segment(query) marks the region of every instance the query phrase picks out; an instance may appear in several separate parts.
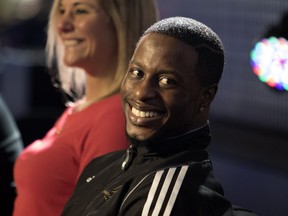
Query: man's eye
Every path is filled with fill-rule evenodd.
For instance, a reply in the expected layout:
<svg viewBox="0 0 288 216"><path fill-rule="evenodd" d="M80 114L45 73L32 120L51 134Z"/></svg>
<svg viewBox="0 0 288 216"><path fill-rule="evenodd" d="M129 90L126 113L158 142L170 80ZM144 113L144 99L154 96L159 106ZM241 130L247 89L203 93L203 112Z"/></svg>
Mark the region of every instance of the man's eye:
<svg viewBox="0 0 288 216"><path fill-rule="evenodd" d="M143 72L137 69L132 69L131 72L134 77L138 77L138 78L143 76Z"/></svg>
<svg viewBox="0 0 288 216"><path fill-rule="evenodd" d="M132 74L135 76L138 76L139 75L139 71L137 70L132 70Z"/></svg>
<svg viewBox="0 0 288 216"><path fill-rule="evenodd" d="M165 85L169 84L169 79L167 78L161 78L160 81L160 83Z"/></svg>
<svg viewBox="0 0 288 216"><path fill-rule="evenodd" d="M160 86L165 87L171 87L176 85L177 83L176 81L167 77L164 77L160 78L159 82Z"/></svg>

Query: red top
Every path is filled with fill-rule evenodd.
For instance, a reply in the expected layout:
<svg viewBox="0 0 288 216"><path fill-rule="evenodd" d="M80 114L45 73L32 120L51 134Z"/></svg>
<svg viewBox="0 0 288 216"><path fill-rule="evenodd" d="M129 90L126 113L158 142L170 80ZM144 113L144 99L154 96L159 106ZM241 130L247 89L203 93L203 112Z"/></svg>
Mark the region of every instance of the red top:
<svg viewBox="0 0 288 216"><path fill-rule="evenodd" d="M15 202L13 216L21 216L25 215L34 216L55 216L60 215L66 202L72 193L76 184L78 178L85 166L89 163L91 159L109 152L127 148L128 144L125 134L125 122L120 99L120 95L118 94L95 103L80 112L72 113L73 107L67 108L55 124L48 132L43 139L35 141L26 148L17 159L14 170L14 176L18 195Z"/></svg>

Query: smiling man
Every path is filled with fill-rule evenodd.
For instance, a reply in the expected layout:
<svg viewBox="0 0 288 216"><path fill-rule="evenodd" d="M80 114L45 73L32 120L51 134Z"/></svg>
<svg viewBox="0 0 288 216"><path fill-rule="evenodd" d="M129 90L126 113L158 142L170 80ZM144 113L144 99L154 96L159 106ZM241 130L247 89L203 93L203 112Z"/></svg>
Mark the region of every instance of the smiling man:
<svg viewBox="0 0 288 216"><path fill-rule="evenodd" d="M174 17L157 22L148 29L139 40L122 85L121 90L124 111L126 118L126 132L131 145L126 152L122 151L111 153L93 160L86 168L80 178L74 193L66 205L62 215L140 216L157 215L190 216L221 216L240 215L224 197L222 188L213 175L212 164L205 149L210 144L210 132L208 118L210 105L216 95L218 83L222 74L224 62L224 50L223 45L217 34L204 24L189 18L179 17ZM243 215L251 215L246 210Z"/></svg>
<svg viewBox="0 0 288 216"><path fill-rule="evenodd" d="M130 137L139 141L146 141L152 139L163 139L181 134L205 125L207 121L208 107L216 92L217 88L216 82L208 86L201 85L196 73L197 70L198 56L196 49L182 41L159 33L151 33L144 36L138 46L130 63L128 71L122 85L122 96L124 100L124 107L126 118L126 127L127 133ZM223 65L223 62L217 63ZM223 52L221 54L223 59Z"/></svg>

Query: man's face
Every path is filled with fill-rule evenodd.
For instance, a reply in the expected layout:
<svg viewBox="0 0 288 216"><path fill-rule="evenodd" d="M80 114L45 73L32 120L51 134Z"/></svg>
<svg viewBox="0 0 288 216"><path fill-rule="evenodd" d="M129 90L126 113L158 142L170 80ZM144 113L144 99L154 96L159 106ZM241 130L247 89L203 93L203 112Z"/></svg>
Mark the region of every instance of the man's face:
<svg viewBox="0 0 288 216"><path fill-rule="evenodd" d="M156 33L150 33L143 37L138 45L130 62L128 70L122 84L121 91L124 110L126 118L126 131L129 137L142 141L150 139L168 138L186 132L199 126L200 101L202 94L202 90L195 73L195 66L198 60L198 55L193 47L177 39Z"/></svg>

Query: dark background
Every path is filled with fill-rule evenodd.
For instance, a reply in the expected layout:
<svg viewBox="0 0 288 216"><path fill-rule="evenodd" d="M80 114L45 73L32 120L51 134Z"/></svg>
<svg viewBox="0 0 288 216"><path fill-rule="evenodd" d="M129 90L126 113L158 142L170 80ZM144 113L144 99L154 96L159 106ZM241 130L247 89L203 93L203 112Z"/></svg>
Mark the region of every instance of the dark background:
<svg viewBox="0 0 288 216"><path fill-rule="evenodd" d="M199 1L187 0L157 0L161 18L172 16L186 16L194 18L210 26L222 39L225 46L227 58L225 68L217 96L212 105L210 119L212 130L212 143L209 149L216 175L224 186L226 196L234 203L252 209L260 216L288 216L288 207L287 202L288 188L288 92L280 92L272 89L259 81L250 66L250 52L255 44L260 38L274 35L288 38L287 33L288 25L286 16L288 12L288 0L203 0ZM21 131L25 145L44 135L64 109L63 100L60 93L52 86L45 64L45 56L44 51L46 36L47 12L49 8L49 1L29 1L32 6L24 7L15 3L14 7L8 6L7 0L0 0L0 12L6 8L6 14L10 9L10 15L6 15L5 20L0 16L0 91L12 112ZM15 11L23 8L30 8L30 18L29 11L21 15Z"/></svg>

